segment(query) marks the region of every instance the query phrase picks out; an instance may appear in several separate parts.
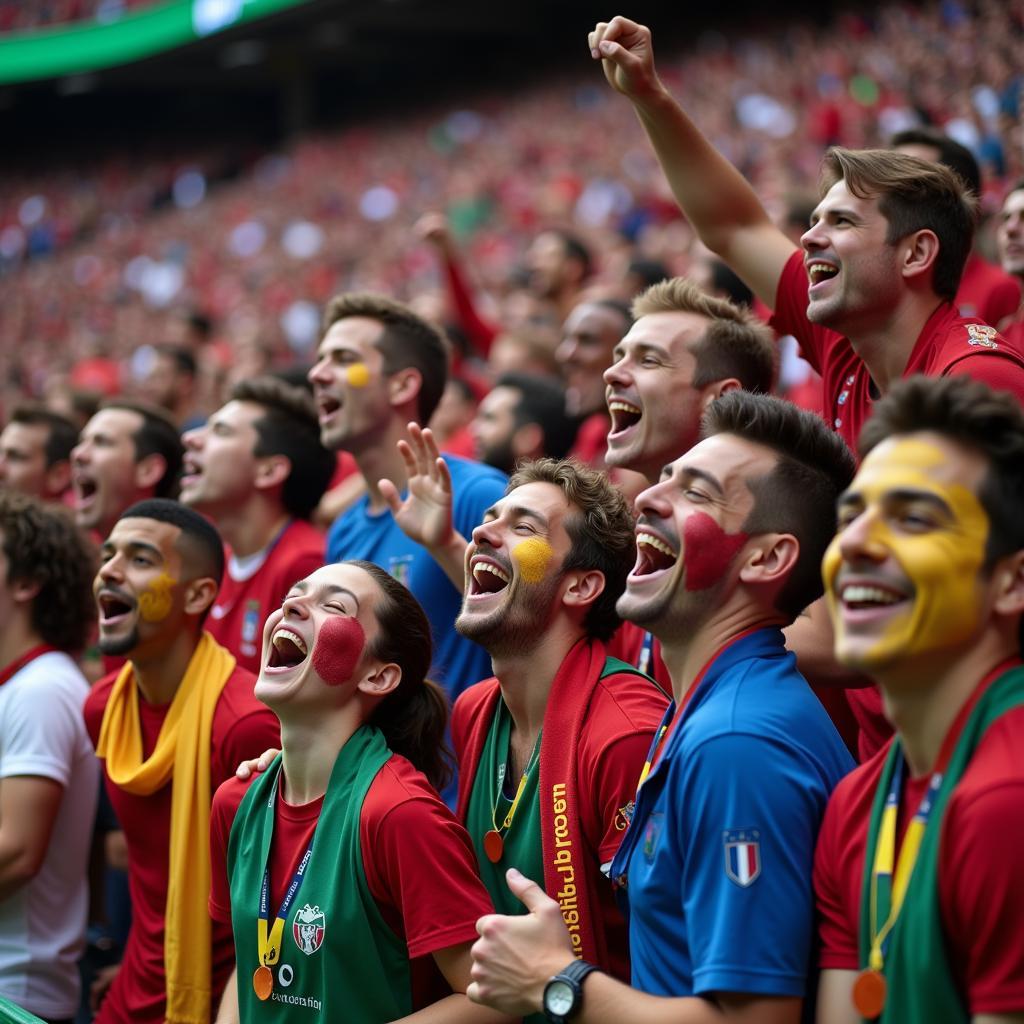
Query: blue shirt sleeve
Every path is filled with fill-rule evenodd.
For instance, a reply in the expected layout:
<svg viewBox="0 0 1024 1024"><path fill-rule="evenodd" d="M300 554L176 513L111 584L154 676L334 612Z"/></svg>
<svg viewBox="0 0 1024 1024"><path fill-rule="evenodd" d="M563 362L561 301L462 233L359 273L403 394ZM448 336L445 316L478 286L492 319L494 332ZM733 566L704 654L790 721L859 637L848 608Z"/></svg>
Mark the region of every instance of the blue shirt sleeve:
<svg viewBox="0 0 1024 1024"><path fill-rule="evenodd" d="M813 938L812 866L815 841L827 794L815 784L792 750L759 736L736 733L713 737L696 748L679 768L683 775L676 841L687 851L680 887L691 952L695 993L726 992L792 996L804 996Z"/></svg>

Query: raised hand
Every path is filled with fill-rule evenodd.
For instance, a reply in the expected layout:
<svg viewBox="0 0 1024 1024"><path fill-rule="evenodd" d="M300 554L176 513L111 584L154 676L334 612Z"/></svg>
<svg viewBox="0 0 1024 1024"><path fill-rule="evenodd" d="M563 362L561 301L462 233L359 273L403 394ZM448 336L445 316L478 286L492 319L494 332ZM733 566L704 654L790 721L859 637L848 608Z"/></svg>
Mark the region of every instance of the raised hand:
<svg viewBox="0 0 1024 1024"><path fill-rule="evenodd" d="M447 465L441 457L431 431L411 422L408 426L409 439L399 441L397 446L405 465L408 483L406 499L402 500L398 488L391 480L384 479L379 482L380 491L390 507L396 522L406 535L429 549L443 547L449 543L452 535L452 483Z"/></svg>
<svg viewBox="0 0 1024 1024"><path fill-rule="evenodd" d="M618 15L609 22L599 22L587 38L592 57L600 60L606 77L613 88L631 99L641 98L662 88L655 69L651 33L648 28Z"/></svg>

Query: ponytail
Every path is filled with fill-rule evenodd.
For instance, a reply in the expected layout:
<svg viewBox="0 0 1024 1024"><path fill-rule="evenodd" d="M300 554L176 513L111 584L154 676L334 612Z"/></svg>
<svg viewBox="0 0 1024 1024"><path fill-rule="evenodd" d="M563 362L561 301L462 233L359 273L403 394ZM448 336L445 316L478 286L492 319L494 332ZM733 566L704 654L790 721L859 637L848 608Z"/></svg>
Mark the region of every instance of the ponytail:
<svg viewBox="0 0 1024 1024"><path fill-rule="evenodd" d="M450 782L452 775L452 754L445 741L445 732L448 716L448 699L439 685L425 678L420 685L409 689L401 685L378 705L369 721L381 730L390 749L406 758L421 771L439 792Z"/></svg>
<svg viewBox="0 0 1024 1024"><path fill-rule="evenodd" d="M403 674L397 688L380 701L369 717L369 722L381 730L390 749L408 759L440 791L452 778L453 757L445 741L445 732L448 716L448 702L444 691L426 677L432 661L433 646L429 621L420 604L407 588L374 563L360 560L346 562L362 569L375 580L382 594L374 606L379 630L370 652L380 660L397 664Z"/></svg>

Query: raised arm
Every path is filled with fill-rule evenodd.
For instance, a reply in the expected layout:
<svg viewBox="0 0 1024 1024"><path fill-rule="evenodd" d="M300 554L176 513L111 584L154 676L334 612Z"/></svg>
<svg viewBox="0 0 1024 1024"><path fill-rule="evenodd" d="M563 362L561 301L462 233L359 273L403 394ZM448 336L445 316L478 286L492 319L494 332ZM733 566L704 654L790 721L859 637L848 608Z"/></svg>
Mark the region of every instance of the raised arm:
<svg viewBox="0 0 1024 1024"><path fill-rule="evenodd" d="M589 36L591 56L602 61L603 70L611 86L630 100L648 136L677 201L705 244L723 259L767 305L774 306L778 282L783 269L796 247L773 223L753 190L736 168L719 153L675 101L656 74L650 29L620 16L598 24Z"/></svg>

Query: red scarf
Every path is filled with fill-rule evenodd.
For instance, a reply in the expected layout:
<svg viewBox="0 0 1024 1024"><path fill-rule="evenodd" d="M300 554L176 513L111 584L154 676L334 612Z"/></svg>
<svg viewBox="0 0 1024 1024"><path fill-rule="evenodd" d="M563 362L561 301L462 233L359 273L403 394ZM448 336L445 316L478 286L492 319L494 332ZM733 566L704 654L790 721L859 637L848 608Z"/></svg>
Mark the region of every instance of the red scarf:
<svg viewBox="0 0 1024 1024"><path fill-rule="evenodd" d="M606 663L606 649L600 641L582 639L575 644L563 661L553 681L545 714L539 760L539 796L544 869L544 888L548 895L559 902L572 939L575 956L596 963L606 969L610 967L603 930L595 925L599 905L595 895L599 886L610 884L600 873L597 851L588 845L582 830L577 772L579 743L589 706ZM500 687L496 678L479 684L479 696L467 690L469 720L461 748L457 813L461 821L466 821L471 791L485 742L500 698Z"/></svg>

